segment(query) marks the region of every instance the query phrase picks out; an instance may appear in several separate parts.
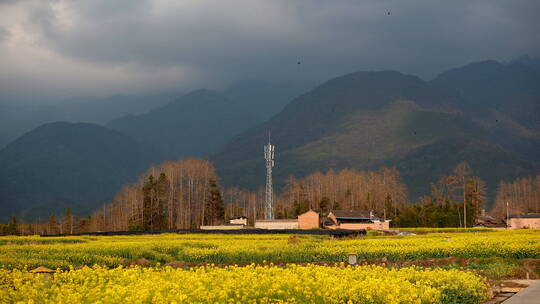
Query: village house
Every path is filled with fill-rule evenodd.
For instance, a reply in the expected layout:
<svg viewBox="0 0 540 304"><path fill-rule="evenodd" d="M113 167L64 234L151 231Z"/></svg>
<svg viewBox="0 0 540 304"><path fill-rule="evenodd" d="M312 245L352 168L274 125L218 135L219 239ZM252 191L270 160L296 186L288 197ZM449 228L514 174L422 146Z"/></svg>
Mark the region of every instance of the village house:
<svg viewBox="0 0 540 304"><path fill-rule="evenodd" d="M247 226L248 224L248 218L245 216L237 216L239 217L231 218L229 221L230 224L235 225L242 225Z"/></svg>
<svg viewBox="0 0 540 304"><path fill-rule="evenodd" d="M339 229L358 230L362 229L369 230L388 230L389 226L390 220L381 219L375 216L373 212L351 211L339 210L335 210L330 212L327 217L323 222L323 226L328 229Z"/></svg>
<svg viewBox="0 0 540 304"><path fill-rule="evenodd" d="M508 228L513 229L540 229L540 214L528 214L524 215L510 215L508 218L507 222Z"/></svg>
<svg viewBox="0 0 540 304"><path fill-rule="evenodd" d="M482 209L481 214L477 217L475 219L475 227L492 228L499 228L505 227L505 224L503 220L494 217L490 215L486 214L485 209Z"/></svg>
<svg viewBox="0 0 540 304"><path fill-rule="evenodd" d="M482 228L490 228L505 227L505 225L503 221L492 216L488 215L480 215L482 216L478 216L475 220L475 227Z"/></svg>

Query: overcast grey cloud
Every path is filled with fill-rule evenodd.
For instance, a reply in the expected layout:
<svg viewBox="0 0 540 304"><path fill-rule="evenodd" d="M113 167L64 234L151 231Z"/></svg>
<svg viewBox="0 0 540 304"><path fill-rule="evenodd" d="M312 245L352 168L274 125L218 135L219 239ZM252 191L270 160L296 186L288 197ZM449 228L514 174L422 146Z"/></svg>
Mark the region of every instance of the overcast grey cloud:
<svg viewBox="0 0 540 304"><path fill-rule="evenodd" d="M175 88L184 89L203 87L218 88L242 79L258 79L304 83L316 82L348 72L363 70L394 69L428 78L446 69L473 61L486 59L509 60L524 54L540 55L540 22L536 15L540 8L540 1L467 1L463 0L447 1L412 0L408 1L334 1L314 0L310 1L224 0L209 1L107 0L76 1L70 0L44 1L0 1L0 44L0 91L4 100L41 100L83 95L103 95L119 93L144 93Z"/></svg>

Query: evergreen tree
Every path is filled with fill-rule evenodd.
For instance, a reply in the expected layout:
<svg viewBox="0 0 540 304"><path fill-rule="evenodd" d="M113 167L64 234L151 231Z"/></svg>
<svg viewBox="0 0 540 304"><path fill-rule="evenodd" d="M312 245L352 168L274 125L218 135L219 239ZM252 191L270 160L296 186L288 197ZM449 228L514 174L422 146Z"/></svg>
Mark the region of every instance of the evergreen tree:
<svg viewBox="0 0 540 304"><path fill-rule="evenodd" d="M205 225L216 225L222 222L225 214L225 210L221 192L215 180L210 181L209 195L208 199L205 205L204 219L203 220Z"/></svg>
<svg viewBox="0 0 540 304"><path fill-rule="evenodd" d="M20 233L16 216L12 216L5 228L4 234L7 235L19 235Z"/></svg>
<svg viewBox="0 0 540 304"><path fill-rule="evenodd" d="M153 222L153 206L155 194L155 184L153 175L150 175L147 180L143 187L143 199L142 222L142 227L144 231L152 230Z"/></svg>
<svg viewBox="0 0 540 304"><path fill-rule="evenodd" d="M157 209L154 213L155 219L155 225L154 229L162 230L167 228L167 218L166 214L168 201L167 201L169 194L169 181L165 174L166 173L161 173L156 183L155 188L157 203Z"/></svg>

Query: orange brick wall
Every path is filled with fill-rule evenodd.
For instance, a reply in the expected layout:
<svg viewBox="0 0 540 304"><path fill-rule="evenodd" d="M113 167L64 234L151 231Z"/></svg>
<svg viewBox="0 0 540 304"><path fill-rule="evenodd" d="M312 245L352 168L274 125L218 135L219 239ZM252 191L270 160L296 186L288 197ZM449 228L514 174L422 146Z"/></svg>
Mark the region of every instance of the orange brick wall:
<svg viewBox="0 0 540 304"><path fill-rule="evenodd" d="M308 229L319 228L319 214L313 211L309 211L307 212L302 214L298 216L298 228L301 229Z"/></svg>

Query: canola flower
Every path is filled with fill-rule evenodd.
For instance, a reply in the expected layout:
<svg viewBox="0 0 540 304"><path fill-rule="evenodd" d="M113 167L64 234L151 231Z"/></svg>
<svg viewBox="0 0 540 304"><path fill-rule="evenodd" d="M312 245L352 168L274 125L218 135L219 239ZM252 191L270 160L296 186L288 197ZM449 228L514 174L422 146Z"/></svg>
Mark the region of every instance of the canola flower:
<svg viewBox="0 0 540 304"><path fill-rule="evenodd" d="M119 268L109 269L100 266L86 267L79 270L60 271L52 275L35 275L23 270L0 270L0 303L222 303L386 303L390 304L407 303L480 303L488 298L488 289L485 279L474 274L456 270L426 269L415 267L396 269L377 266L333 267L310 265L306 266L290 265L285 267L269 266L257 266L253 264L245 267L231 266L221 268L212 266L195 267L190 269L154 268Z"/></svg>
<svg viewBox="0 0 540 304"><path fill-rule="evenodd" d="M182 261L190 263L259 263L264 261L292 263L313 262L345 262L348 252L357 252L359 259L381 258L385 257L392 261L399 260L412 260L451 257L476 258L492 257L509 258L540 258L540 230L506 231L455 233L436 233L408 236L378 236L339 240L329 238L325 236L299 236L300 242L296 244L289 244L287 235L184 235L176 234L125 236L44 237L0 237L0 266L7 269L43 266L54 268L68 269L72 265L98 265L113 267L121 265L122 259L134 259L145 258L154 263L158 262L163 264L173 261Z"/></svg>

